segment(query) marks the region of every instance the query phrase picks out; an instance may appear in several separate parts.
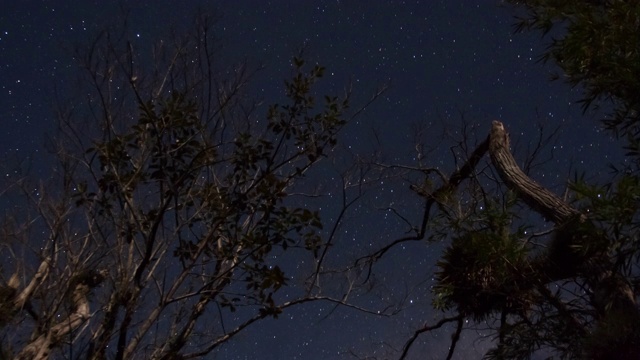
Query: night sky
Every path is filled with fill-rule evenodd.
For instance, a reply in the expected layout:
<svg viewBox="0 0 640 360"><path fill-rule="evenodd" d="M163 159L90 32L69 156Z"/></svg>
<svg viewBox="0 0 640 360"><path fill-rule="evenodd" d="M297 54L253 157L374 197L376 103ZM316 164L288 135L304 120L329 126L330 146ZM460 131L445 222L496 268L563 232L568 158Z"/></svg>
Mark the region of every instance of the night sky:
<svg viewBox="0 0 640 360"><path fill-rule="evenodd" d="M510 132L516 158L521 160L538 137L540 123L547 132L559 126L559 134L541 155L548 161L531 172L535 179L561 193L568 177L575 171L585 171L594 180L618 154L620 145L598 130L597 114L583 114L579 104L580 89L573 89L559 81L549 82L552 65L536 62L546 45L540 34L513 34L514 10L498 1L292 1L203 1L131 1L131 27L139 44L156 41L170 23L178 29L188 28L198 5L217 14L222 59L265 66L257 73L251 88L266 104L283 100L282 82L291 72L290 58L304 45L306 58L327 67L323 91L338 93L351 79L354 87L353 107L361 106L379 86L388 85L389 89L350 124L340 136L341 146L356 154L378 149L388 163L415 165L415 137L434 149L423 162L449 173L455 168L449 148L460 137L463 120L476 130L472 133L479 139L486 137L492 120L501 119ZM76 66L69 56L69 45L88 42L97 30L118 17L117 3L106 1L23 1L4 1L0 18L0 155L7 164L15 164L17 159L27 159L32 176L45 178L52 170L44 144L46 137L54 132L54 99L72 88ZM381 309L380 292L388 292L387 301L406 297L408 308L393 318L383 318L326 304L314 303L293 309L276 320L267 320L249 329L221 349L220 359L346 359L360 357L397 358L403 345L415 329L442 316L431 309L429 292L435 262L441 254L442 244L413 243L393 250L373 268L380 288L355 300L361 306ZM421 203L401 184L381 182L341 227L333 259L336 266L344 265L402 235L406 229L384 209L392 205L409 212ZM410 358L444 358L451 334L447 329L423 335L414 347ZM480 358L488 346L482 329L465 331L457 358ZM322 211L328 222L335 217L330 205ZM327 170L325 174L330 181L336 174ZM3 176L11 176L9 167Z"/></svg>

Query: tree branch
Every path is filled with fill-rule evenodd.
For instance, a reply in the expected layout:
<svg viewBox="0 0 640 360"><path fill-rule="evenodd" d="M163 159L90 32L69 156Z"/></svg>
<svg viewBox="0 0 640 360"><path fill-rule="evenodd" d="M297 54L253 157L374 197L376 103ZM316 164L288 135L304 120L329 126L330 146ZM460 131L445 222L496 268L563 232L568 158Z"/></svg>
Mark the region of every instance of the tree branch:
<svg viewBox="0 0 640 360"><path fill-rule="evenodd" d="M56 347L62 338L82 325L90 316L90 309L87 297L91 290L101 284L105 277L106 272L102 271L86 271L77 275L72 281L76 283L71 293L70 299L73 307L73 311L67 318L60 321L55 325L49 328L46 332L42 333L34 339L20 352L16 358L18 360L47 360L52 349Z"/></svg>
<svg viewBox="0 0 640 360"><path fill-rule="evenodd" d="M412 241L422 240L426 234L426 230L430 215L431 207L439 201L443 196L456 190L462 181L470 177L477 165L489 148L489 136L483 142L478 145L460 169L456 170L444 184L432 193L428 193L412 184L411 189L415 191L426 199L424 209L423 217L420 228L417 234L413 236L408 236L397 239L371 254L360 258L355 261L356 266L363 261L367 262L369 266L369 276L374 262L379 259L388 251L397 245L405 242Z"/></svg>
<svg viewBox="0 0 640 360"><path fill-rule="evenodd" d="M401 355L399 359L401 360L405 359L411 347L420 334L433 330L440 328L446 324L452 322L456 322L460 324L464 317L460 314L453 317L444 318L439 321L435 324L430 326L426 324L421 328L416 330L410 339L406 342ZM452 348L454 348L457 338L452 340ZM455 333L459 339L459 330ZM450 354L452 353L450 350Z"/></svg>
<svg viewBox="0 0 640 360"><path fill-rule="evenodd" d="M531 179L518 166L509 149L509 137L502 123L498 121L493 121L491 131L489 148L491 159L501 178L509 188L515 190L520 198L535 211L536 211L546 218L559 225L577 216L581 216L581 220L587 219L580 212L574 209L561 199L554 194Z"/></svg>

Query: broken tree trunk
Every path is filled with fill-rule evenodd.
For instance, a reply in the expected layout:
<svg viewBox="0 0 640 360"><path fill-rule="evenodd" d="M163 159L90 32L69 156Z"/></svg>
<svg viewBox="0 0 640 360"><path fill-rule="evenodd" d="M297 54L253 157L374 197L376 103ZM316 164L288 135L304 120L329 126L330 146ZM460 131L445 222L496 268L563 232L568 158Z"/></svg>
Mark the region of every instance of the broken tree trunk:
<svg viewBox="0 0 640 360"><path fill-rule="evenodd" d="M521 199L533 209L548 219L557 224L562 224L577 216L581 216L580 212L574 209L561 199L554 194L531 179L519 168L509 149L509 139L502 123L498 121L493 121L490 137L490 143L489 148L491 159L501 178L509 188L516 191Z"/></svg>

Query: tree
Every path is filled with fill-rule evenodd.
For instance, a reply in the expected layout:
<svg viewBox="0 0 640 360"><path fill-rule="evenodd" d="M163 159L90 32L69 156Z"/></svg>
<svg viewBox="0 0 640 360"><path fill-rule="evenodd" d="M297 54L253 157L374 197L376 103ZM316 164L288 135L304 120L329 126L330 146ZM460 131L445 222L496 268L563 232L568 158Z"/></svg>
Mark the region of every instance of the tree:
<svg viewBox="0 0 640 360"><path fill-rule="evenodd" d="M288 276L281 266L287 255L315 259L324 246L318 210L306 206L294 193L315 186L305 173L331 154L349 108L349 93L342 97L326 96L318 105L313 86L323 76L323 66L307 66L300 56L293 59L294 77L285 83L286 102L270 106L264 115L245 91L253 71L245 64L222 69L217 63L211 18L202 16L191 34L161 39L148 53L133 46L125 26L101 32L89 46L78 46L73 55L83 70L81 96L59 108L60 133L53 146L59 162L55 184L40 184L39 193L23 192L31 206L24 213L5 216L2 242L3 256L13 258L14 269L3 265L2 270L12 275L0 287L2 357L21 359L75 358L100 359L180 359L204 357L254 322L267 317L276 317L287 307L314 300L336 301L313 287L288 302L277 302L275 293L288 285ZM29 187L22 179L8 185L4 193L13 193ZM241 308L243 316L231 314Z"/></svg>
<svg viewBox="0 0 640 360"><path fill-rule="evenodd" d="M502 122L494 121L490 135L473 149L461 167L450 176L440 175L442 184L435 189L429 179L410 185L425 203L424 219L416 235L398 239L363 259L370 269L377 260L393 247L403 242L424 239L447 239L451 241L438 263L434 293L434 308L453 313L434 324L427 324L416 330L404 347L400 358L405 358L420 334L438 329L450 323L455 326L448 358L452 358L467 319L477 323L487 323L493 330L497 345L486 354L487 358L528 358L540 351L554 353L563 358L604 358L633 359L640 349L640 313L637 306L638 288L637 266L639 257L637 200L640 188L637 177L626 175L609 185L597 187L577 181L571 185L576 205L570 204L534 181L520 169L510 152L509 138ZM551 231L532 231L532 225L522 222L528 217L518 206L521 202L556 225ZM497 178L486 171L476 171L483 158L488 152L499 182L491 184L488 180ZM421 173L430 173L429 168L422 168Z"/></svg>
<svg viewBox="0 0 640 360"><path fill-rule="evenodd" d="M92 44L75 52L91 95L59 110L61 133L54 148L59 158L57 192L43 184L35 194L22 179L6 187L5 194L21 189L32 206L28 211L4 217L3 254L13 259L15 267L2 266L7 280L0 284L0 314L3 357L46 359L50 357L175 359L205 357L253 323L304 302L324 300L347 306L347 295L331 298L318 284L339 218L326 239L320 238L320 214L295 195L313 186L304 175L332 154L338 132L345 123L349 97L326 97L323 108L317 110L313 84L322 77L323 67L307 68L301 58L293 59L294 78L285 84L287 104L269 106L265 121L245 90L252 73L247 65L218 68L208 20L202 17L191 35L158 42L148 54L129 43L126 28L103 32ZM371 282L375 262L394 247L407 241L450 240L438 264L433 306L447 314L439 321L416 329L401 351L404 359L422 333L449 326L454 331L448 357L452 359L467 320L487 323L496 338L487 358L526 358L541 351L567 358L629 358L640 350L638 295L638 201L640 190L637 168L623 167L604 185L588 184L577 176L570 185L570 200L563 199L534 181L512 156L506 126L495 121L488 136L473 144L468 137L457 143L457 169L449 174L421 163L428 160L418 145L418 166L388 165L372 161L359 170L377 168L407 182L424 208L419 224L410 224L410 233L359 259L351 269L362 280ZM544 58L558 62L572 84L586 87L585 106L596 105L603 98L612 100L614 111L603 125L627 137L630 158L637 157L636 67L638 11L634 3L621 1L515 1L524 5L525 14L519 29L538 28L549 31L555 23L568 26L554 41ZM292 255L314 260L314 266L297 298L283 302L277 298L291 281L282 257ZM554 224L553 230L541 231L529 221L530 209ZM344 182L343 190L367 182L362 178ZM354 203L344 195L341 216Z"/></svg>
<svg viewBox="0 0 640 360"><path fill-rule="evenodd" d="M640 9L635 1L511 1L522 6L516 9L525 14L516 25L517 30L535 28L555 35L542 59L558 63L568 83L584 88L584 110L600 105L612 108L612 113L603 121L603 127L627 138L628 157L636 161L635 166L614 167L610 181L604 184L588 184L578 175L569 185L570 199L564 200L530 178L511 154L507 130L501 122L494 121L489 135L477 144L469 144L467 138L458 145L464 151L460 166L450 176L428 166L407 167L412 189L423 199L425 210L422 223L414 226L416 235L401 237L360 261L370 267L391 248L403 242L426 239L446 239L450 241L439 262L434 291L434 307L448 313L441 321L418 328L404 346L401 358L408 356L412 346L422 333L450 326L453 332L448 358L452 358L465 325L465 319L489 325L495 338L495 345L486 355L487 359L528 358L540 352L566 358L635 359L640 351L640 311L636 303L640 294L638 265L640 257L638 200L640 180L637 175L638 113L640 87L638 25L640 21ZM537 231L525 209L533 210L555 225L551 231ZM483 156L489 153L490 167L482 166ZM563 29L553 32L554 25Z"/></svg>

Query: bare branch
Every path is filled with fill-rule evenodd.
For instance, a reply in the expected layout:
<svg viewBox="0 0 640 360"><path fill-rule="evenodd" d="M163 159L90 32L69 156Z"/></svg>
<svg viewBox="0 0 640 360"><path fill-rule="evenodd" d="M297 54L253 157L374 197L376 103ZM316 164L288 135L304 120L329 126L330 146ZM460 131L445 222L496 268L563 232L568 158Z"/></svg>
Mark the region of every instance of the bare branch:
<svg viewBox="0 0 640 360"><path fill-rule="evenodd" d="M425 192L421 189L414 185L411 186L412 189L425 198L424 210L421 224L416 235L399 238L386 245L372 254L356 259L355 266L358 266L362 261L369 265L369 275L374 262L387 252L399 244L410 241L418 241L424 239L430 217L431 207L439 201L442 196L455 191L462 181L470 177L483 156L489 148L489 137L477 146L463 165L451 175L447 181L432 193Z"/></svg>
<svg viewBox="0 0 640 360"><path fill-rule="evenodd" d="M452 317L444 318L440 320L434 325L429 325L425 324L422 328L416 330L412 336L405 344L403 348L403 351L399 359L402 360L406 358L411 347L415 341L422 333L438 329L447 324L453 322L460 324L464 318L461 314ZM447 358L450 359L452 354L452 350L455 346L456 341L457 343L457 338L453 339L452 337L452 345L450 349L449 354ZM459 332L460 331L456 330L457 337L459 338ZM457 327L460 328L460 325Z"/></svg>

